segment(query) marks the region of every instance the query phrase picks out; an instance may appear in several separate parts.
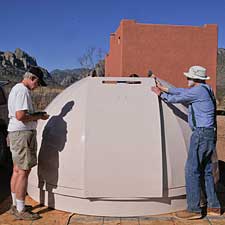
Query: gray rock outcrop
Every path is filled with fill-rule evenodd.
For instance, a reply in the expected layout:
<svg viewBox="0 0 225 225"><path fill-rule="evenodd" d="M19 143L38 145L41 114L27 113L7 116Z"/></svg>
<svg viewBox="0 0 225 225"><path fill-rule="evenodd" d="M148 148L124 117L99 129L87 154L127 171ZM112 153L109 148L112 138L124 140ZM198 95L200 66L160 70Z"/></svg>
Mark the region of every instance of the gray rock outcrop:
<svg viewBox="0 0 225 225"><path fill-rule="evenodd" d="M37 63L35 58L30 56L25 52L19 48L17 48L14 53L9 51L3 52L0 51L0 66L5 67L9 66L14 67L21 68L19 69L24 69L26 70L30 65L35 66L37 66Z"/></svg>
<svg viewBox="0 0 225 225"><path fill-rule="evenodd" d="M35 58L30 56L24 51L19 48L18 48L14 51L16 52L5 51L7 52L0 51L0 80L8 80L12 82L13 83L17 82L21 80L23 75L27 69L31 66L38 66ZM44 76L48 84L52 82L51 76L50 75L46 69L42 68L43 72L44 72Z"/></svg>

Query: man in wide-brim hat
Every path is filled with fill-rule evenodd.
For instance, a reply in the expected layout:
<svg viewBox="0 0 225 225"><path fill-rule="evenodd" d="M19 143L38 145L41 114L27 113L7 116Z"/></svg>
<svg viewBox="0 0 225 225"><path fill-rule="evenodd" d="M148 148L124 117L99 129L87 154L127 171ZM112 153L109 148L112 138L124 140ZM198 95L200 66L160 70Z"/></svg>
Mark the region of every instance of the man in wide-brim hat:
<svg viewBox="0 0 225 225"><path fill-rule="evenodd" d="M156 93L163 101L171 103L184 103L188 104L188 122L193 132L191 137L187 161L186 160L185 174L186 184L187 204L188 206L186 210L176 213L176 216L183 219L197 219L202 218L200 203L201 199L201 190L205 190L207 201L207 214L210 215L216 216L221 214L221 207L216 194L213 175L212 174L212 162L211 157L215 151L216 139L216 102L212 88L204 82L209 79L210 79L205 68L201 66L191 66L189 71L184 73L187 79L188 88L169 88L162 86L157 80L156 87L152 87L152 91ZM204 185L200 185L202 180L204 181Z"/></svg>

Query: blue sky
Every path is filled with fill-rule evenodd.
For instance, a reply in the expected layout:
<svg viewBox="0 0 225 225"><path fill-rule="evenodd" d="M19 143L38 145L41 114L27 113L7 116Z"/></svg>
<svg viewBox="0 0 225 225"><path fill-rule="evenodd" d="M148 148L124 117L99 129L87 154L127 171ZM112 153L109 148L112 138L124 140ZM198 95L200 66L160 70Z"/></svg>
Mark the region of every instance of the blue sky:
<svg viewBox="0 0 225 225"><path fill-rule="evenodd" d="M225 48L225 0L141 0L88 0L24 0L12 0L10 1L0 0L0 19L1 23L0 32L0 50L5 51L13 51L18 47L37 59L38 64L46 68L50 71L57 68L59 69L74 68L80 67L78 60L86 51L90 47L101 48L104 52L108 52L109 48L109 39L110 33L114 32L119 25L121 19L133 19L140 23L163 24L189 25L200 26L207 24L218 24L219 29L218 38L218 46Z"/></svg>

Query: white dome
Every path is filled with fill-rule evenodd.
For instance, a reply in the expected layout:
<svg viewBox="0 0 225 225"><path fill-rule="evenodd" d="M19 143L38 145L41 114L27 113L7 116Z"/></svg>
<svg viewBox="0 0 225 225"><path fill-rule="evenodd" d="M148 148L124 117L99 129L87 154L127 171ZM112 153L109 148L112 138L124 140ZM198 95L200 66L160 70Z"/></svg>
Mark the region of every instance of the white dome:
<svg viewBox="0 0 225 225"><path fill-rule="evenodd" d="M46 110L51 117L48 121L39 121L37 130L38 148L38 167L33 168L29 178L28 193L34 199L57 209L84 214L104 216L134 216L151 215L171 212L186 209L184 165L187 153L190 130L187 123L187 110L182 104L173 105L164 103L150 90L155 84L153 79L147 78L88 77L74 84L66 89L52 101Z"/></svg>

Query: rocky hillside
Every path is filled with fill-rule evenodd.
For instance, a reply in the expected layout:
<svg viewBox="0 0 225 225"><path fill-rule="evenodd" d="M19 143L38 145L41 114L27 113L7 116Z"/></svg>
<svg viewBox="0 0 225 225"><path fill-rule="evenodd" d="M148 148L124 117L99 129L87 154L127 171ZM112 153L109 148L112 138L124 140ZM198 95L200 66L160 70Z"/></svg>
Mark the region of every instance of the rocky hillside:
<svg viewBox="0 0 225 225"><path fill-rule="evenodd" d="M19 48L17 48L14 53L8 51L4 52L1 52L0 50L0 66L5 68L9 66L15 67L24 70L22 69L27 69L30 65L37 66L37 64L36 59L30 56L25 52L23 51Z"/></svg>
<svg viewBox="0 0 225 225"><path fill-rule="evenodd" d="M25 73L24 72L30 65L37 66L37 64L36 60L32 57L31 57L26 53L20 49L18 47L13 54L13 52L5 51L7 52L4 52L0 51L0 79L3 80L8 80L12 81L17 82L21 79L21 75Z"/></svg>
<svg viewBox="0 0 225 225"><path fill-rule="evenodd" d="M35 58L30 56L25 52L19 48L18 48L13 52L8 51L4 52L0 51L0 80L8 80L13 84L21 80L23 75L29 66L38 66L38 65ZM46 69L42 68L43 71L47 82L52 83L52 79L51 76Z"/></svg>
<svg viewBox="0 0 225 225"><path fill-rule="evenodd" d="M4 52L0 51L0 80L9 80L12 85L22 79L22 76L29 66L38 66L37 62L35 58L30 56L25 52L18 48L13 52L8 52L10 51ZM54 70L49 74L47 70L43 68L42 69L45 75L45 79L49 86L58 87L62 87L64 88L81 79L89 75L96 76L104 76L104 60L100 60L95 66L93 70L81 68L79 69L72 69L60 70L58 69Z"/></svg>

